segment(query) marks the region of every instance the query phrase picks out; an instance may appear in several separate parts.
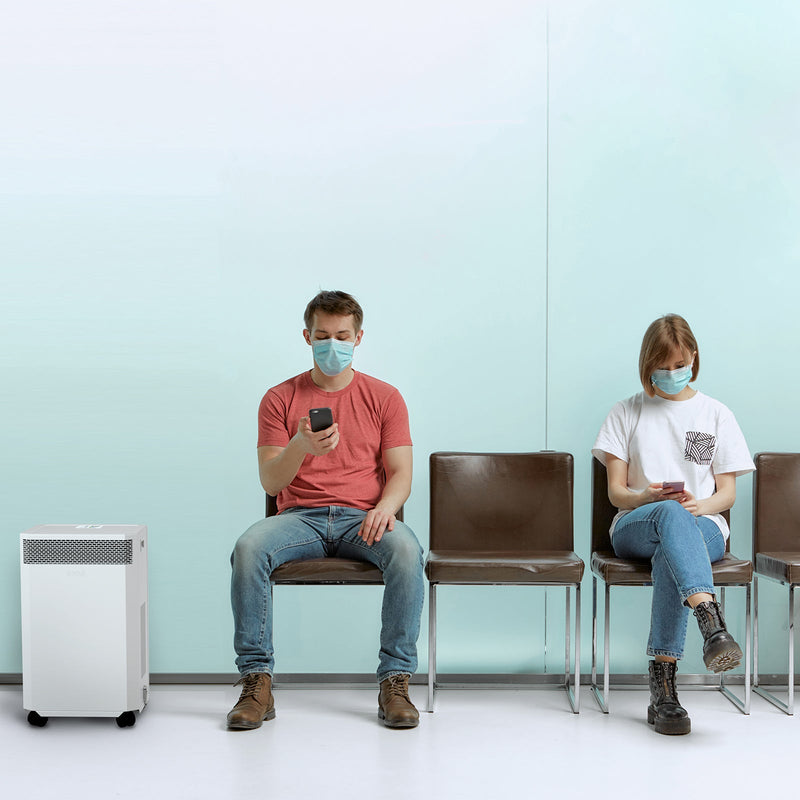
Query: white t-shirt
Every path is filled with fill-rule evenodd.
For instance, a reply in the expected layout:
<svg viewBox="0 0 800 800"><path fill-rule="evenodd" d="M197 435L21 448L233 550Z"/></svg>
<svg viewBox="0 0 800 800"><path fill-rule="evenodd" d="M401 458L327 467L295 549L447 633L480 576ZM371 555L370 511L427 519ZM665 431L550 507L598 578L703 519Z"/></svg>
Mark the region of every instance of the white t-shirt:
<svg viewBox="0 0 800 800"><path fill-rule="evenodd" d="M698 391L692 398L682 401L667 400L658 396L650 397L642 392L615 404L602 426L592 450L593 455L605 465L608 453L628 463L627 487L632 491L641 492L652 483L684 480L686 489L698 499L709 498L716 490L714 474L734 473L736 477L754 471L755 467L742 433L732 412L724 405ZM718 525L727 539L730 529L721 514L706 515ZM629 511L619 511L612 524L612 535L616 523Z"/></svg>

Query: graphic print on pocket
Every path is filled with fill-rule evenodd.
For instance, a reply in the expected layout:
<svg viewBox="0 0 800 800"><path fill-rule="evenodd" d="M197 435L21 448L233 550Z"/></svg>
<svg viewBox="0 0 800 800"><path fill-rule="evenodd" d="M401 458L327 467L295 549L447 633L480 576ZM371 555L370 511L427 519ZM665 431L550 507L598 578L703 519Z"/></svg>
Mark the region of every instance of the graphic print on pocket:
<svg viewBox="0 0 800 800"><path fill-rule="evenodd" d="M692 462L699 465L711 465L714 454L716 438L712 435L707 433L692 431L686 432L684 460Z"/></svg>

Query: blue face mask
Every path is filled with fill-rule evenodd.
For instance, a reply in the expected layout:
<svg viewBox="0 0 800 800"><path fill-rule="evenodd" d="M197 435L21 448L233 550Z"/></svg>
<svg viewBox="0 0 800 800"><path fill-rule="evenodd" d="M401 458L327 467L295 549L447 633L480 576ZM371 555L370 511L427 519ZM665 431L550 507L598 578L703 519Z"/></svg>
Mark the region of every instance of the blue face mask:
<svg viewBox="0 0 800 800"><path fill-rule="evenodd" d="M651 377L651 383L664 393L671 396L679 394L689 383L692 379L692 372L693 364L688 365L674 370L655 370Z"/></svg>
<svg viewBox="0 0 800 800"><path fill-rule="evenodd" d="M316 340L312 342L313 358L317 365L324 374L331 377L339 374L351 364L353 357L355 342L332 339Z"/></svg>

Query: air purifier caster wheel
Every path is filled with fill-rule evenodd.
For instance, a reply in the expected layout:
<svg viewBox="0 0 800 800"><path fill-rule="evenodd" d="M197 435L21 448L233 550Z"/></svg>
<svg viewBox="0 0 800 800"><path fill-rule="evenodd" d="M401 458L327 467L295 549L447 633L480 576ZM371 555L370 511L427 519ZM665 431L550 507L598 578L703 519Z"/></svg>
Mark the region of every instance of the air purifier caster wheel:
<svg viewBox="0 0 800 800"><path fill-rule="evenodd" d="M30 711L27 718L28 723L33 726L38 727L44 727L47 723L49 718L40 716L36 711Z"/></svg>
<svg viewBox="0 0 800 800"><path fill-rule="evenodd" d="M136 719L135 715L133 711L124 712L116 718L116 724L121 728L134 726Z"/></svg>

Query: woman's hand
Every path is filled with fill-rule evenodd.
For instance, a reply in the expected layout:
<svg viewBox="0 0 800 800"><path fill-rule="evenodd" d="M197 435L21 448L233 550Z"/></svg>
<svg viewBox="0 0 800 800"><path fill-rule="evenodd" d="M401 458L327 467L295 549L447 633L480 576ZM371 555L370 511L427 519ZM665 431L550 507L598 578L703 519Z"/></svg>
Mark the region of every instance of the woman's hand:
<svg viewBox="0 0 800 800"><path fill-rule="evenodd" d="M689 498L694 502L693 496L689 493L685 491L676 492L664 489L662 483L652 483L645 490L638 495L638 505L640 506L655 502L659 502L669 500L674 500L682 504ZM687 507L687 510L692 510Z"/></svg>
<svg viewBox="0 0 800 800"><path fill-rule="evenodd" d="M684 491L677 492L665 489L662 482L651 483L643 491L633 491L627 487L627 478L628 464L611 454L606 454L606 462L608 477L608 494L611 504L621 510L631 510L652 503L668 500L674 500L680 503L692 495Z"/></svg>
<svg viewBox="0 0 800 800"><path fill-rule="evenodd" d="M702 515L702 512L700 508L701 501L695 498L693 494L685 490L679 494L683 497L679 501L682 506L693 515L697 517Z"/></svg>
<svg viewBox="0 0 800 800"><path fill-rule="evenodd" d="M668 499L676 499L675 493L667 493L663 488L661 483L652 483L637 495L637 500L638 506L640 506L655 502L659 502Z"/></svg>

